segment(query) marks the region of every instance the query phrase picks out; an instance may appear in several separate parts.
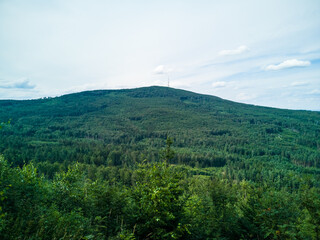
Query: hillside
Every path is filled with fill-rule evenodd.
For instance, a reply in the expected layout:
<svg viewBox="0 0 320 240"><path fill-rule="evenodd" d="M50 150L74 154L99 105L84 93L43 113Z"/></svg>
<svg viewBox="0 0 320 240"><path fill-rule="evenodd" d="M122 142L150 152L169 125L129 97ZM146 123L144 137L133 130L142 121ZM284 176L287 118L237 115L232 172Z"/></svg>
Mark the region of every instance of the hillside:
<svg viewBox="0 0 320 240"><path fill-rule="evenodd" d="M320 239L320 112L296 111L261 107L237 103L210 96L164 87L149 87L124 90L105 90L82 92L59 97L24 101L0 100L0 136L0 187L0 239L182 239L186 240L203 239Z"/></svg>
<svg viewBox="0 0 320 240"><path fill-rule="evenodd" d="M105 164L111 151L116 150L122 151L113 164L120 165L125 163L131 165L138 157L136 151L142 152L154 160L159 148L163 146L167 135L174 139L174 148L177 153L174 162L200 167L223 166L230 160L256 157L264 159L290 162L296 165L320 167L320 112L286 110L246 105L224 100L213 96L203 95L181 90L163 87L148 87L144 88L121 90L102 90L77 93L54 98L21 101L5 100L0 101L0 120L4 122L11 118L11 125L3 130L0 134L0 150L8 160L20 165L31 160L38 161L62 162L66 161L93 162L97 164Z"/></svg>

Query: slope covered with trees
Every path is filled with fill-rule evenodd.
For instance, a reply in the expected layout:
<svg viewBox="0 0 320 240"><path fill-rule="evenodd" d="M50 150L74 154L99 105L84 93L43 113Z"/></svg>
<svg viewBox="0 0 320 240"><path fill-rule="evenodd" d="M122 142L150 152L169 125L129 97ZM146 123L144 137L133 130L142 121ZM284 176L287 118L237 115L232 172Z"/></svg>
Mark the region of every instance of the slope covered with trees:
<svg viewBox="0 0 320 240"><path fill-rule="evenodd" d="M295 166L312 167L320 167L319 152L320 140L320 112L282 110L235 103L218 98L175 89L160 87L151 87L139 89L85 92L54 98L24 101L0 101L0 121L6 121L11 119L11 125L1 131L0 150L9 161L21 166L25 162L71 163L75 161L100 165L125 165L130 166L141 159L142 152L150 160L156 159L160 147L162 147L168 133L175 141L174 148L177 153L174 163L203 167L219 167L226 166L227 162L253 158L267 159L271 161L291 163Z"/></svg>
<svg viewBox="0 0 320 240"><path fill-rule="evenodd" d="M0 236L4 239L320 239L320 112L284 110L241 104L210 96L165 87L150 87L125 90L105 90L77 93L54 98L24 101L0 100L0 122L11 122L1 125L0 137L0 189Z"/></svg>

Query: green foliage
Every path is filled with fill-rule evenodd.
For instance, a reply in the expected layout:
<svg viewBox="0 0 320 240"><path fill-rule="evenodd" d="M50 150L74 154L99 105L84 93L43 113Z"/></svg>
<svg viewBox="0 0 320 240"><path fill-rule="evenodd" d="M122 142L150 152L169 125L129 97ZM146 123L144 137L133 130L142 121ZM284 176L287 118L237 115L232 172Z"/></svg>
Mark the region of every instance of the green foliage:
<svg viewBox="0 0 320 240"><path fill-rule="evenodd" d="M11 170L10 169L7 163L0 154L0 232L2 232L5 227L5 222L6 212L3 211L3 203L6 198L7 198L6 195L7 190L11 187L11 184L8 184L6 181L7 176L7 172Z"/></svg>
<svg viewBox="0 0 320 240"><path fill-rule="evenodd" d="M137 181L132 194L133 198L135 231L138 239L179 239L187 232L187 227L180 222L183 212L184 199L182 197L183 190L180 185L181 174L173 168L168 166L166 162L150 164L142 164L137 172Z"/></svg>
<svg viewBox="0 0 320 240"><path fill-rule="evenodd" d="M48 208L45 214L41 216L37 227L37 231L35 235L37 239L75 239L73 240L80 239L84 239L85 233L87 232L90 225L90 220L84 217L80 210L74 210L70 212L60 212L55 206L51 206L53 207Z"/></svg>
<svg viewBox="0 0 320 240"><path fill-rule="evenodd" d="M173 160L175 154L173 150L171 148L172 143L173 145L173 140L169 137L167 137L166 142L166 146L162 153L162 158L164 161L168 163L172 160Z"/></svg>
<svg viewBox="0 0 320 240"><path fill-rule="evenodd" d="M1 203L1 207L5 214L2 223L5 226L0 233L6 239L18 239L22 236L34 235L35 233L38 219L46 209L43 207L42 203L46 201L47 193L45 183L43 178L37 176L36 168L31 164L26 165L21 169L13 169L8 166L7 161L1 160L1 182L0 180L1 187L0 189L5 189Z"/></svg>
<svg viewBox="0 0 320 240"><path fill-rule="evenodd" d="M241 182L231 181L219 175L213 176L195 175L192 169L170 165L165 162L140 164L132 174L134 184L126 187L119 183L97 180L93 181L88 179L83 165L77 164L70 166L66 172L57 173L52 181L39 176L33 164L28 164L21 168L12 168L2 157L0 161L1 217L0 239L7 239L319 239L319 188L311 187L307 180L297 191L289 191L284 188L279 190L243 180Z"/></svg>
<svg viewBox="0 0 320 240"><path fill-rule="evenodd" d="M302 204L306 211L305 212L306 216L305 214L306 221L304 222L303 229L307 234L311 236L312 239L319 239L320 237L320 192L319 188L314 188L308 189L307 186L303 186L301 194L301 198Z"/></svg>
<svg viewBox="0 0 320 240"><path fill-rule="evenodd" d="M320 239L320 149L319 112L293 111L259 107L235 103L217 98L169 88L153 87L139 89L112 91L94 91L68 95L57 98L23 101L0 101L0 119L12 119L11 124L0 124L0 151L5 157L0 156L0 239L209 239Z"/></svg>
<svg viewBox="0 0 320 240"><path fill-rule="evenodd" d="M5 126L10 124L10 121L6 122L8 123L1 122L3 123L0 123L0 129L1 129Z"/></svg>
<svg viewBox="0 0 320 240"><path fill-rule="evenodd" d="M239 214L237 204L236 192L237 186L233 186L222 180L206 177L196 176L190 184L191 194L185 207L185 214L184 221L189 225L189 229L192 234L190 235L188 239L240 239Z"/></svg>
<svg viewBox="0 0 320 240"><path fill-rule="evenodd" d="M218 98L175 89L159 87L152 87L128 90L95 91L72 94L60 97L27 101L0 100L0 120L12 118L10 125L2 129L0 133L0 152L15 166L23 166L24 163L32 161L36 164L46 162L52 164L57 163L69 165L75 162L108 166L127 166L131 167L147 158L151 161L159 159L159 150L163 147L165 138L169 135L175 143L175 156L171 156L170 163L201 167L223 167L239 160L250 159L272 161L280 163L290 163L294 166L301 166L302 171L305 167L320 167L320 149L319 112L280 110L235 103ZM51 170L57 171L56 167Z"/></svg>

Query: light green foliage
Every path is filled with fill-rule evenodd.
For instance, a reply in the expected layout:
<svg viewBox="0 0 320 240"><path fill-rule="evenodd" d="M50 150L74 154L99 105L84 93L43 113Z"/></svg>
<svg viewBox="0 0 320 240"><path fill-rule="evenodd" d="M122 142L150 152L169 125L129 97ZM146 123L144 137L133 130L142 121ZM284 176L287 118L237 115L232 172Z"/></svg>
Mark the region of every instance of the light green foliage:
<svg viewBox="0 0 320 240"><path fill-rule="evenodd" d="M7 198L6 195L7 190L11 187L11 184L8 184L6 181L7 174L6 174L9 169L9 167L7 163L3 158L4 157L0 155L0 232L2 232L5 227L5 218L6 214L3 210L3 203L6 198Z"/></svg>
<svg viewBox="0 0 320 240"><path fill-rule="evenodd" d="M317 239L319 235L319 190L306 184L299 191L289 192L285 189L279 190L267 187L261 187L257 184L246 181L236 182L216 176L193 175L191 169L169 165L165 162L140 164L133 174L135 181L133 185L125 187L121 184L97 180L93 181L87 178L84 165L76 164L70 167L67 171L56 174L53 181L49 181L38 175L35 167L31 164L26 165L22 168L11 168L5 160L1 159L0 163L1 209L1 224L0 235L1 239L312 239Z"/></svg>
<svg viewBox="0 0 320 240"><path fill-rule="evenodd" d="M308 234L313 239L319 239L320 237L320 190L317 188L312 188L308 189L305 185L303 189L302 187L301 197L302 205L303 205L305 209L304 213L305 221L302 222L302 226L301 226L304 232Z"/></svg>
<svg viewBox="0 0 320 240"><path fill-rule="evenodd" d="M228 239L235 239L239 238L239 224L238 222L240 217L236 204L237 202L235 190L238 186L231 186L225 181L214 178L200 176L196 176L191 180L189 190L191 195L190 196L185 207L185 221L189 226L190 231L193 234L187 239L221 239L225 237Z"/></svg>
<svg viewBox="0 0 320 240"><path fill-rule="evenodd" d="M169 137L167 137L166 141L166 145L165 149L161 152L162 158L166 163L168 163L173 160L174 156L175 156L175 152L171 149L171 145L173 144L173 140Z"/></svg>
<svg viewBox="0 0 320 240"><path fill-rule="evenodd" d="M25 101L0 101L0 120L13 118L10 124L0 124L0 151L6 160L0 157L0 239L189 239L285 239L312 240L320 238L320 164L320 112L280 110L234 103L217 98L169 88L152 87L131 90L86 92L48 99Z"/></svg>
<svg viewBox="0 0 320 240"><path fill-rule="evenodd" d="M136 184L133 189L134 208L135 208L134 214L136 234L141 239L180 239L187 231L186 225L184 225L180 222L183 212L183 208L184 200L182 196L183 191L180 185L181 175L173 168L168 166L166 162L151 164L146 163L141 165L137 173L138 177Z"/></svg>
<svg viewBox="0 0 320 240"><path fill-rule="evenodd" d="M90 220L84 217L80 210L74 210L70 212L59 211L55 206L51 206L53 207L48 208L45 214L42 215L40 219L37 227L37 231L35 235L37 239L71 239L75 240L79 239L83 239L90 223Z"/></svg>
<svg viewBox="0 0 320 240"><path fill-rule="evenodd" d="M1 122L3 123L0 123L0 129L2 129L5 125L9 125L10 123L10 121L6 122L8 123Z"/></svg>
<svg viewBox="0 0 320 240"><path fill-rule="evenodd" d="M299 211L298 206L296 203L296 199L293 199L299 197L295 194L289 194L288 192L282 191L279 192L272 189L263 194L259 202L259 207L257 216L256 220L260 225L265 238L270 239L296 239L298 231L296 221L299 215Z"/></svg>
<svg viewBox="0 0 320 240"><path fill-rule="evenodd" d="M320 130L320 112L281 110L240 104L213 97L180 90L160 87L151 87L130 90L108 91L95 91L72 94L56 98L43 99L28 101L8 101L0 100L0 120L12 118L10 127L3 128L0 134L0 150L8 160L16 166L21 166L26 162L33 161L38 164L42 162L72 164L76 162L108 166L132 166L144 159L141 154L150 161L155 161L159 159L158 152L164 145L164 140L168 134L175 143L175 156L171 159L170 163L201 167L220 167L227 166L236 161L253 160L268 162L272 161L278 164L291 163L280 167L287 169L301 165L300 170L304 171L305 167L320 167Z"/></svg>
<svg viewBox="0 0 320 240"><path fill-rule="evenodd" d="M46 201L47 193L45 184L43 178L37 176L36 168L31 164L26 165L21 169L13 169L8 166L7 161L1 160L1 181L0 179L1 189L6 189L2 200L1 207L5 214L3 221L5 228L0 233L5 239L9 237L13 239L18 239L22 236L34 235L38 219L45 210L41 204Z"/></svg>

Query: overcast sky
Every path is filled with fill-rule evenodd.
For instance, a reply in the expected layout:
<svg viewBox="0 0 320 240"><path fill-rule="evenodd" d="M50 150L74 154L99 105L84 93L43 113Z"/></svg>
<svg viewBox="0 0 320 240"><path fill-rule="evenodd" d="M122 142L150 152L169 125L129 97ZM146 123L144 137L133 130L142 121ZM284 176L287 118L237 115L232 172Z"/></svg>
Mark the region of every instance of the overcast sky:
<svg viewBox="0 0 320 240"><path fill-rule="evenodd" d="M217 96L234 101L259 105L293 109L320 110L320 0L256 0L252 1L226 0L221 1L199 0L124 1L90 0L0 0L0 99L26 99L60 95L85 90L131 88L155 85L167 86L168 77L170 81L170 87L179 88Z"/></svg>

